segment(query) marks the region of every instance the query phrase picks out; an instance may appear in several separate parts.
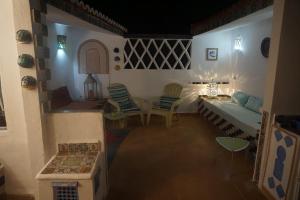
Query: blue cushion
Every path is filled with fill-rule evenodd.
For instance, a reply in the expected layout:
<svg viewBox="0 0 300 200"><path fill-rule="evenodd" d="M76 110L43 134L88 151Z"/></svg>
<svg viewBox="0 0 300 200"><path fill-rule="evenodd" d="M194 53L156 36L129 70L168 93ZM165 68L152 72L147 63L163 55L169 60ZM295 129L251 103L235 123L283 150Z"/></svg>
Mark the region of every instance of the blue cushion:
<svg viewBox="0 0 300 200"><path fill-rule="evenodd" d="M161 96L159 102L159 104L157 105L153 105L157 108L161 109L170 110L174 102L178 100L180 98L175 97L163 96Z"/></svg>
<svg viewBox="0 0 300 200"><path fill-rule="evenodd" d="M134 102L130 97L126 87L123 86L123 85L119 85L117 86L109 87L108 90L111 97L114 101L118 103L122 112L129 112L136 111L140 111L140 110Z"/></svg>
<svg viewBox="0 0 300 200"><path fill-rule="evenodd" d="M260 113L260 108L262 107L262 103L263 104L261 99L257 97L251 96L250 95L246 104L245 103L245 108L246 108L255 112Z"/></svg>
<svg viewBox="0 0 300 200"><path fill-rule="evenodd" d="M243 106L247 103L249 96L246 94L242 92L238 91L234 93L231 98L232 98L232 101L242 106Z"/></svg>

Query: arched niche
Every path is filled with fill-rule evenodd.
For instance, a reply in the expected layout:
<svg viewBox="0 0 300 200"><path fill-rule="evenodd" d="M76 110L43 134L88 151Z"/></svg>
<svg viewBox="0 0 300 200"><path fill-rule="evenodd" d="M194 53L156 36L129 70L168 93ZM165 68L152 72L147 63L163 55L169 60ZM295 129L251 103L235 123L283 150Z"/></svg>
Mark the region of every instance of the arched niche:
<svg viewBox="0 0 300 200"><path fill-rule="evenodd" d="M78 50L78 63L79 73L82 74L108 74L109 72L109 57L108 50L104 44L99 41L94 39L90 39L83 42L80 46Z"/></svg>

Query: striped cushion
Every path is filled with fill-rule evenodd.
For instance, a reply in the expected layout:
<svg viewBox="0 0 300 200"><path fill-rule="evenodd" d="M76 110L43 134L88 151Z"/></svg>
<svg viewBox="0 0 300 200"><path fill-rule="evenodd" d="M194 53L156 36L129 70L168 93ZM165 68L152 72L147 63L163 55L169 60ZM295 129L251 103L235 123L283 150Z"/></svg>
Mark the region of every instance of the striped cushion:
<svg viewBox="0 0 300 200"><path fill-rule="evenodd" d="M134 102L130 97L128 92L126 88L122 85L117 85L119 86L113 86L108 88L109 93L112 99L118 103L122 112L129 112L140 111L140 110Z"/></svg>
<svg viewBox="0 0 300 200"><path fill-rule="evenodd" d="M170 110L174 102L178 100L180 98L175 97L161 96L159 102L159 104L155 106L155 107L159 109Z"/></svg>

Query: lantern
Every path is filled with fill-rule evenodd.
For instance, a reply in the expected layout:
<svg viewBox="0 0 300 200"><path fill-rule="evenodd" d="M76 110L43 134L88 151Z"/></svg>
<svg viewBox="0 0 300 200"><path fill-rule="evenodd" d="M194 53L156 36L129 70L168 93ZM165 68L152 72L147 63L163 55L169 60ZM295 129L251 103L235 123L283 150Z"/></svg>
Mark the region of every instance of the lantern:
<svg viewBox="0 0 300 200"><path fill-rule="evenodd" d="M97 95L98 89L97 82L95 78L91 75L93 74L88 74L88 75L85 81L84 82L84 87L85 99L88 100L97 100L98 98L98 93Z"/></svg>
<svg viewBox="0 0 300 200"><path fill-rule="evenodd" d="M207 88L207 95L210 97L214 97L218 96L218 85L213 79L208 83Z"/></svg>

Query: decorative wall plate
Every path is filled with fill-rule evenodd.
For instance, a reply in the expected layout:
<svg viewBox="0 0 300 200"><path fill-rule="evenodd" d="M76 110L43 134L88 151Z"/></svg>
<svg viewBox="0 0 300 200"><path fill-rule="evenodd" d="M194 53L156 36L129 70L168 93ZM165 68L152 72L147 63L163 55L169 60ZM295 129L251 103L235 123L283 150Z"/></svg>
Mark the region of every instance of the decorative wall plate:
<svg viewBox="0 0 300 200"><path fill-rule="evenodd" d="M36 87L37 82L35 78L31 76L24 76L21 81L21 86L24 88L31 89L35 89Z"/></svg>
<svg viewBox="0 0 300 200"><path fill-rule="evenodd" d="M34 59L31 55L27 54L21 54L20 56L19 54L18 61L18 65L25 68L29 68L33 67L34 63Z"/></svg>
<svg viewBox="0 0 300 200"><path fill-rule="evenodd" d="M261 43L261 52L264 57L267 58L269 57L270 39L270 37L267 37L263 39Z"/></svg>
<svg viewBox="0 0 300 200"><path fill-rule="evenodd" d="M121 66L119 65L117 65L114 67L116 71L119 71L121 68Z"/></svg>
<svg viewBox="0 0 300 200"><path fill-rule="evenodd" d="M16 40L21 43L28 43L32 42L32 37L31 33L27 30L18 30L16 34Z"/></svg>
<svg viewBox="0 0 300 200"><path fill-rule="evenodd" d="M119 60L120 62L120 57L118 56L116 56L115 55L114 60L118 62Z"/></svg>
<svg viewBox="0 0 300 200"><path fill-rule="evenodd" d="M117 47L113 49L114 54L115 53L119 53L119 47L118 49Z"/></svg>

